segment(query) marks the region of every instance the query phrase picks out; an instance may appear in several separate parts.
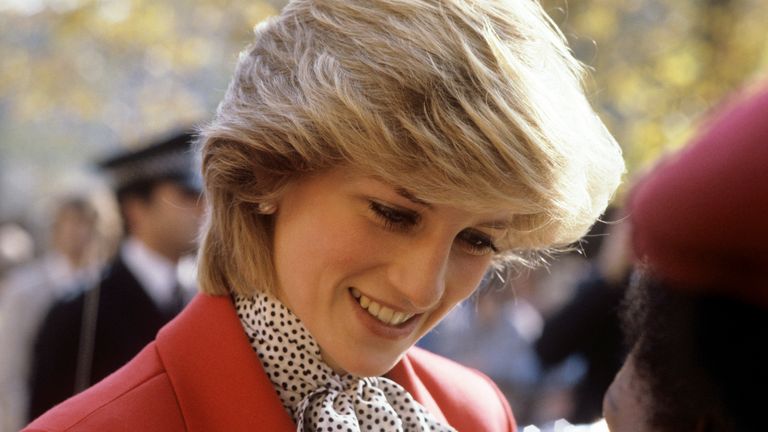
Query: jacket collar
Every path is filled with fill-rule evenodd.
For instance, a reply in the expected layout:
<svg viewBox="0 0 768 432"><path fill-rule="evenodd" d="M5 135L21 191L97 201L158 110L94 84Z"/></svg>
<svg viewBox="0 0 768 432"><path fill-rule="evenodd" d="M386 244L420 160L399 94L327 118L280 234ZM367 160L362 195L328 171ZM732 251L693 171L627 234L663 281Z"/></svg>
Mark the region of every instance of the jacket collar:
<svg viewBox="0 0 768 432"><path fill-rule="evenodd" d="M253 430L296 431L296 426L283 407L261 365L249 344L229 297L219 296L197 295L180 315L159 332L157 339L158 351L175 391L188 431L220 430L237 431Z"/></svg>
<svg viewBox="0 0 768 432"><path fill-rule="evenodd" d="M198 294L181 314L160 331L157 338L157 346L160 357L176 392L177 399L188 430L225 430L234 431L247 430L296 431L296 425L285 410L250 345L230 298L226 296L213 296ZM445 417L425 386L416 374L407 354L386 376L402 385L410 394L439 420L445 422Z"/></svg>

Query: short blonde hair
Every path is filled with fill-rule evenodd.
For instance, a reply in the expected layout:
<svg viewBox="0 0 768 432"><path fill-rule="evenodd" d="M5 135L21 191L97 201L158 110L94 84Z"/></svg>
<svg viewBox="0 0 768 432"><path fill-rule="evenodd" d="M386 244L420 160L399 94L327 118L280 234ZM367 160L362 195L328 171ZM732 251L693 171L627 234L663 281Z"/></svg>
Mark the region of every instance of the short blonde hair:
<svg viewBox="0 0 768 432"><path fill-rule="evenodd" d="M620 149L582 94L582 67L572 56L561 33L536 1L404 0L355 1L345 0L300 0L289 3L279 15L255 27L256 41L241 53L234 77L213 121L199 131L208 211L200 259L200 288L209 294L242 293L274 288L275 278L272 260L271 216L259 213L257 203L274 201L286 184L303 175L342 165L356 167L432 202L477 209L509 208L513 224L508 241L515 246L498 258L570 244L582 236L604 210L624 171Z"/></svg>

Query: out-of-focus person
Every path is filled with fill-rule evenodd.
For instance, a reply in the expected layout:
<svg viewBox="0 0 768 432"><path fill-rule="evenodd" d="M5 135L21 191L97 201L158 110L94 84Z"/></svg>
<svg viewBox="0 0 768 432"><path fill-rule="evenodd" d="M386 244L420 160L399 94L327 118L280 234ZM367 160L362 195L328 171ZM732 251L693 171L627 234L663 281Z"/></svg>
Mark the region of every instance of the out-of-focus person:
<svg viewBox="0 0 768 432"><path fill-rule="evenodd" d="M765 390L768 384L768 193L768 86L727 106L688 147L663 162L640 182L630 193L631 239L640 268L633 278L626 301L625 318L631 352L607 393L604 402L605 418L612 432L675 432L684 431L751 432L768 430L765 414Z"/></svg>
<svg viewBox="0 0 768 432"><path fill-rule="evenodd" d="M152 339L159 328L179 312L185 302L185 294L177 276L177 264L181 258L194 252L202 210L200 181L196 171L191 144L192 136L184 131L154 142L139 150L120 154L102 162L99 166L111 177L127 235L122 241L116 256L95 286L54 305L41 328L36 343L31 375L30 417L35 417L59 402L105 377L133 356Z"/></svg>
<svg viewBox="0 0 768 432"><path fill-rule="evenodd" d="M570 393L561 390L570 389L575 379L583 375L580 362L564 362L548 371L543 369L535 351L535 342L540 337L544 323L543 312L558 305L560 293L552 293L574 285L587 266L586 260L580 253L561 254L550 259L546 266L518 269L507 274L489 273L480 290L472 298L453 310L439 325L418 342L420 346L485 373L494 380L515 409L516 419L523 425L562 418L571 406Z"/></svg>
<svg viewBox="0 0 768 432"><path fill-rule="evenodd" d="M540 375L540 369L531 345L541 330L542 321L539 312L531 305L527 288L533 285L534 271L525 271L508 282L505 275L489 274L479 290L473 297L454 309L442 322L418 342L419 346L487 374L498 386L515 410L516 420L522 424L528 424L530 411L528 394L532 394Z"/></svg>
<svg viewBox="0 0 768 432"><path fill-rule="evenodd" d="M100 205L101 197L95 193L73 193L57 199L53 207L51 220L47 235L47 248L41 257L11 272L2 282L4 288L0 295L0 385L0 431L18 431L24 424L27 414L29 370L34 339L48 310L55 301L85 286L90 286L98 279L99 271L108 258L114 247L115 232L120 227L112 227L111 233L105 231L107 221L114 220L107 212L111 210L108 205Z"/></svg>

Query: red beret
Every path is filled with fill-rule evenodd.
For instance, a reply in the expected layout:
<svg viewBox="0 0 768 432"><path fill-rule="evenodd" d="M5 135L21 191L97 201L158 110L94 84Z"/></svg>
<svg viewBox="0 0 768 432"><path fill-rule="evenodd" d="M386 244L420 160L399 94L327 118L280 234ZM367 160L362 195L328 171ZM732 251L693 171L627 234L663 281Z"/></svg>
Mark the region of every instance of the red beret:
<svg viewBox="0 0 768 432"><path fill-rule="evenodd" d="M629 201L633 244L637 257L649 265L653 273L673 286L700 292L713 290L768 307L768 86L761 90L726 106L688 146L662 163L642 180L631 192Z"/></svg>

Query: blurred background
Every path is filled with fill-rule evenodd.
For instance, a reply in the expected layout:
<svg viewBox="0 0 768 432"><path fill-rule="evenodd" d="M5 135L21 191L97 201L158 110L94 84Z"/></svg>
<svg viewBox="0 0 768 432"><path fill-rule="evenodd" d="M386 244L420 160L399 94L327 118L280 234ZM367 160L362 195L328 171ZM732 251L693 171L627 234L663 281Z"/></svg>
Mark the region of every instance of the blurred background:
<svg viewBox="0 0 768 432"><path fill-rule="evenodd" d="M54 197L71 190L99 191L104 187L91 164L95 161L122 148L143 146L147 138L209 119L225 90L239 52L250 40L253 25L280 10L285 1L229 0L0 0L0 273L40 254L43 241L41 228L48 203ZM564 32L577 56L590 70L586 85L595 107L623 148L631 176L686 141L710 109L738 89L762 80L768 70L768 1L752 0L544 0L545 8ZM590 367L568 356L543 367L542 350L534 347L548 321L580 292L578 287L593 274L600 241L593 241L594 252L560 260L549 272L529 274L511 283L517 287L500 304L511 303L502 313L521 344L497 355L510 368L522 369L515 361L531 355L535 378L509 377L517 390L531 384L538 393L545 382L553 388L571 389ZM573 394L554 392L543 399L523 398L512 405L522 422L544 424L569 415ZM464 316L441 334L449 335L475 316ZM478 302L470 312L480 314L484 307ZM429 341L439 351L437 338Z"/></svg>

